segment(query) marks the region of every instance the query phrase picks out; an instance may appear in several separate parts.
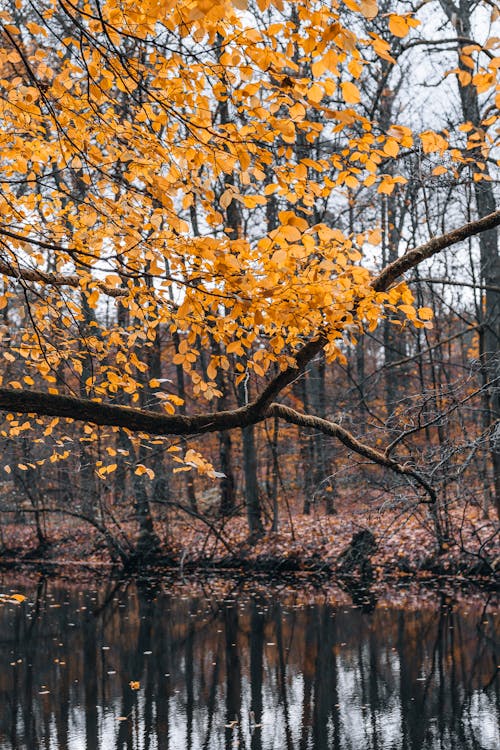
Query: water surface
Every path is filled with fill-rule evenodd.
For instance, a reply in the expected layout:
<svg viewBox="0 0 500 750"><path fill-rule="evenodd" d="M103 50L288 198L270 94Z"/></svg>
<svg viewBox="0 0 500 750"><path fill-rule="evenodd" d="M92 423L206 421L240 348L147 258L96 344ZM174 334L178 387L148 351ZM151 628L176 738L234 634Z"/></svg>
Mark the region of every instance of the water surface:
<svg viewBox="0 0 500 750"><path fill-rule="evenodd" d="M166 584L154 591L133 585L83 590L42 582L23 605L0 607L0 750L345 750L499 750L500 690L497 676L500 654L495 638L496 613L483 611L481 602L457 607L446 596L430 604L360 608L334 601L306 604L291 593L284 598L271 590L254 595L235 592L228 598L170 593Z"/></svg>

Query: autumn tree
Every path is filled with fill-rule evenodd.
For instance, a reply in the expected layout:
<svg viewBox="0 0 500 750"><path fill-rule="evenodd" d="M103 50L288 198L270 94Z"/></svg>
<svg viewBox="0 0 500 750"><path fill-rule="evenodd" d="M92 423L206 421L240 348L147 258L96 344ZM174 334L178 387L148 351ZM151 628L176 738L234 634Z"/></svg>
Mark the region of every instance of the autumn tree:
<svg viewBox="0 0 500 750"><path fill-rule="evenodd" d="M398 254L396 237L390 240L383 268L375 272L362 262L365 247L380 248L378 226L357 227L329 222L328 206L362 187L391 202L397 188L409 182L399 166L400 158L418 151L441 161L436 170L457 174L481 150L486 164L494 143L481 135L457 146L450 134L423 123L419 133L399 121L383 89L376 108L365 110L361 82L377 64L391 71L400 64L388 39L403 40L421 21L410 13L379 12L374 0L323 3L301 0L283 6L260 0L255 18L238 2L133 2L45 0L35 8L23 1L1 11L2 35L0 58L2 170L0 271L4 286L0 305L13 310L3 332L4 357L20 375L3 377L0 406L7 414L2 435L13 438L34 427L63 418L85 423L85 440L100 441L96 426L106 427L108 436L122 429L135 451L134 477L154 479L145 444L163 445L181 470L193 467L213 477L216 472L203 455L190 447L183 455L171 438L245 430L249 478L252 427L273 417L336 438L355 453L409 480L423 501L435 506L438 491L411 458L361 441L345 427L327 418L318 399L319 414L303 413L286 402L290 386L320 352L328 363L345 361L347 347L388 319L423 330L432 327L430 308L417 306L404 275L440 252L478 234L491 237L500 222L500 212L478 210L479 216ZM481 70L469 83L480 93L494 90L496 65L489 54L490 39L470 50ZM136 483L134 491L142 531L154 537L147 492ZM114 455L96 452L95 477L105 479L121 468ZM160 375L166 356L177 369L177 389ZM248 514L251 532L261 532L259 510L255 502ZM390 202L388 224L395 234L394 205ZM237 401L229 399L228 383L235 385ZM484 167L475 181L489 179ZM497 117L498 95L490 116ZM24 423L15 414L31 415Z"/></svg>

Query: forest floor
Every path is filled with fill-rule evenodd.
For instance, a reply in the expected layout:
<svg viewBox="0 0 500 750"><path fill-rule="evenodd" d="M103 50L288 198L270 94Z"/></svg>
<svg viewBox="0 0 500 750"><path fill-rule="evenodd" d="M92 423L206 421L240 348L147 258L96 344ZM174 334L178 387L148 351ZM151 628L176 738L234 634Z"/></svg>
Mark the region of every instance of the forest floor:
<svg viewBox="0 0 500 750"><path fill-rule="evenodd" d="M339 513L329 516L315 512L310 515L292 513L281 521L277 532L267 531L257 541L249 542L246 520L242 515L223 520L215 518L203 521L179 512L167 520L156 519L154 528L161 542L162 565L187 573L194 570L230 570L255 571L275 575L290 572L328 576L341 574L360 575L368 569L355 565L347 570L341 567L342 555L357 532L368 529L375 537L376 549L370 551L369 576L378 581L396 577L429 577L440 575L468 579L493 579L500 575L500 533L492 511L490 519L483 518L481 510L473 507L448 509L447 541L437 555L433 521L425 508L409 509L389 507L374 509L366 499L339 504ZM44 518L45 548L40 548L32 519L0 526L0 567L20 567L38 564L65 568L78 577L78 569L99 569L111 567L113 562L108 545L102 534L86 522L56 514ZM118 526L108 520L109 531L122 546L135 543L136 525L131 521L125 521Z"/></svg>

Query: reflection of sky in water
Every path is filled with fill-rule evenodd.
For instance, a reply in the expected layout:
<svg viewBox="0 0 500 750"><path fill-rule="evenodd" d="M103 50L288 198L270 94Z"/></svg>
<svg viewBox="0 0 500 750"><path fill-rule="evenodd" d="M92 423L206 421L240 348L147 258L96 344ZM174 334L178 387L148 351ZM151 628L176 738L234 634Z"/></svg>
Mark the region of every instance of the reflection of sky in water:
<svg viewBox="0 0 500 750"><path fill-rule="evenodd" d="M412 611L382 609L363 615L359 610L316 605L303 608L281 606L277 600L248 599L234 606L214 601L175 599L161 593L154 602L132 590L118 593L95 617L90 610L105 597L80 596L54 588L51 595L43 591L34 607L4 607L0 612L0 750L242 750L496 750L500 747L498 689L494 676L496 668L494 618L478 610L460 614L446 608ZM129 680L140 680L140 690L132 691Z"/></svg>

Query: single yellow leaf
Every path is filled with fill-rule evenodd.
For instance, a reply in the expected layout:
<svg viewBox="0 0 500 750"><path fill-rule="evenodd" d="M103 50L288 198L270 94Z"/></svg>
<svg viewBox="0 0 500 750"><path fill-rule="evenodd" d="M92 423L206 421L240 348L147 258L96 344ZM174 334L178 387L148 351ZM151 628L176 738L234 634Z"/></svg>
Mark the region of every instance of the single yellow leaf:
<svg viewBox="0 0 500 750"><path fill-rule="evenodd" d="M429 320L433 318L433 311L431 308L427 307L422 307L418 309L418 313L419 317L423 320Z"/></svg>
<svg viewBox="0 0 500 750"><path fill-rule="evenodd" d="M361 98L360 92L356 85L351 82L345 82L341 84L342 95L345 102L349 104L354 104L359 102Z"/></svg>
<svg viewBox="0 0 500 750"><path fill-rule="evenodd" d="M324 95L324 92L322 88L319 84L314 83L311 87L307 92L307 96L308 100L315 103L319 103L322 99Z"/></svg>
<svg viewBox="0 0 500 750"><path fill-rule="evenodd" d="M16 601L16 602L21 603L25 601L27 597L21 594L11 594L9 598Z"/></svg>
<svg viewBox="0 0 500 750"><path fill-rule="evenodd" d="M389 29L393 35L402 38L408 34L410 27L406 18L406 17L395 14L390 14L389 19Z"/></svg>

